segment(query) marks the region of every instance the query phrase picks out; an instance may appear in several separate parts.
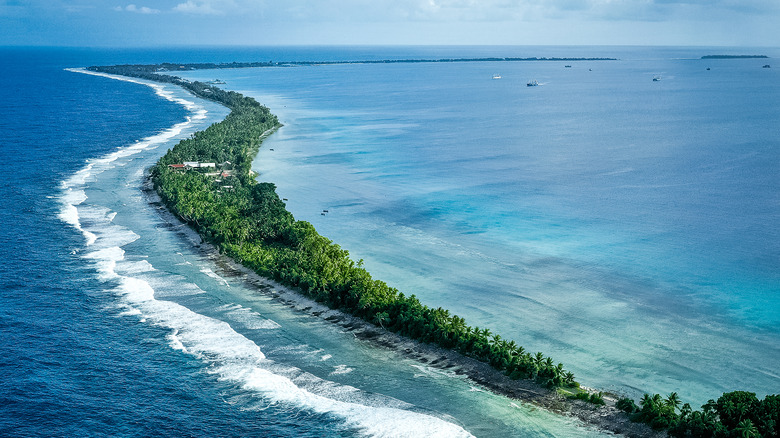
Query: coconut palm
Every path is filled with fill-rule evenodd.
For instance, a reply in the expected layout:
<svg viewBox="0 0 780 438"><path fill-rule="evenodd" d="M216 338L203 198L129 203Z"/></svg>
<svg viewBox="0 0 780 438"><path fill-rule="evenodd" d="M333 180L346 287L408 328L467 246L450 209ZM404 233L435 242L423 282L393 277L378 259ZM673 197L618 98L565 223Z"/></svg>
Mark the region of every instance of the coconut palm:
<svg viewBox="0 0 780 438"><path fill-rule="evenodd" d="M651 396L648 394L646 392L640 400L640 404L643 408L647 407L649 409L653 404L653 400Z"/></svg>
<svg viewBox="0 0 780 438"><path fill-rule="evenodd" d="M535 365L540 368L543 364L544 360L544 354L541 352L537 352L533 358Z"/></svg>
<svg viewBox="0 0 780 438"><path fill-rule="evenodd" d="M680 406L681 402L680 398L676 392L672 392L666 399L666 405L671 408L673 412Z"/></svg>
<svg viewBox="0 0 780 438"><path fill-rule="evenodd" d="M759 431L749 418L741 421L733 431L741 438L759 438L760 436Z"/></svg>
<svg viewBox="0 0 780 438"><path fill-rule="evenodd" d="M390 318L387 312L381 312L376 314L374 319L376 323L378 323L384 330L384 323L389 322Z"/></svg>

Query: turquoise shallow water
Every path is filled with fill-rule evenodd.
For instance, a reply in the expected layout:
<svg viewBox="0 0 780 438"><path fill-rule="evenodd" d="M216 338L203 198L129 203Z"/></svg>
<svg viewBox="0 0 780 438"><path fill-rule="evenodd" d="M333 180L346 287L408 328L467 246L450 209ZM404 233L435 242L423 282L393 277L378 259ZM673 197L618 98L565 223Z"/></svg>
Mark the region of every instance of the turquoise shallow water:
<svg viewBox="0 0 780 438"><path fill-rule="evenodd" d="M698 60L717 49L620 49L611 62L573 62L349 65L196 72L185 75L191 79L221 78L229 88L251 95L270 106L286 125L266 143L255 165L263 180L273 181L297 218L311 221L319 231L364 260L372 273L429 304L447 307L477 326L487 326L534 351L543 351L570 367L585 384L638 396L645 391L667 393L676 391L696 406L729 390L746 389L762 394L777 392L780 351L780 238L778 234L780 147L774 128L780 120L778 73L761 67L767 60ZM577 51L576 56L607 56L602 49ZM525 87L528 80L538 80L540 87Z"/></svg>
<svg viewBox="0 0 780 438"><path fill-rule="evenodd" d="M701 63L698 49L570 48L206 48L182 50L3 49L0 59L0 155L14 170L0 185L3 200L0 256L0 371L0 436L483 436L566 437L601 436L571 421L488 393L464 380L365 344L320 319L298 314L226 277L147 204L140 191L142 172L176 141L224 117L224 109L167 86L162 89L63 70L68 67L139 62L495 56L618 56L623 61L606 63L471 64L353 65L196 72L187 77L218 78L269 105L287 126L269 138L256 163L262 179L275 182L292 211L365 261L372 273L431 304L443 306L565 363L585 384L629 392L676 390L693 402L733 388L777 393L778 320L777 145L772 129L778 119L776 70L755 68L750 61ZM538 79L540 87L524 87L529 79Z"/></svg>
<svg viewBox="0 0 780 438"><path fill-rule="evenodd" d="M0 405L0 436L292 436L296 437L351 436L602 436L572 421L491 394L450 373L442 372L365 343L321 319L296 313L222 274L218 266L180 235L181 228L165 223L140 191L143 172L173 143L226 116L225 108L198 100L178 89L124 81L64 70L82 65L165 60L181 57L213 56L213 52L9 49L2 52L3 87L0 151L5 162L14 162L16 175L0 184L4 201L0 271L0 353Z"/></svg>

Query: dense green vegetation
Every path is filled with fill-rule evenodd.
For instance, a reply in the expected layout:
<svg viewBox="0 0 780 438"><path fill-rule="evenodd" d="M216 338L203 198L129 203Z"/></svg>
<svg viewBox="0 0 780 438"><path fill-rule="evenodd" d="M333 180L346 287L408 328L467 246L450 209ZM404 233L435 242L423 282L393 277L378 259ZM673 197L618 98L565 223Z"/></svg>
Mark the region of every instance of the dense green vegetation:
<svg viewBox="0 0 780 438"><path fill-rule="evenodd" d="M734 391L722 395L717 401L711 400L703 406L701 411L693 411L688 403L683 404L675 392L664 398L658 394L651 396L646 393L640 402L641 408L636 405L633 400L625 398L618 400L617 407L630 415L632 420L646 423L656 429L666 429L672 437L708 437L723 438L776 437L780 436L780 395L770 395L759 401L754 392Z"/></svg>
<svg viewBox="0 0 780 438"><path fill-rule="evenodd" d="M91 67L92 70L116 73L179 84L199 96L220 102L232 110L226 119L182 141L164 155L151 172L155 187L165 204L178 216L194 228L202 237L239 262L260 274L301 290L308 296L333 308L339 309L382 327L413 339L447 348L488 363L514 379L532 379L549 387L577 387L573 374L541 352L533 354L486 328L471 327L461 318L442 308L431 308L423 304L413 295L408 296L372 277L362 266L362 261L351 260L347 251L317 233L310 223L294 219L276 193L274 184L257 182L250 170L251 161L257 152L263 133L280 125L269 110L252 99L199 82L189 82L173 76L154 74L150 68L134 70L129 66ZM230 163L229 177L212 170L195 169L187 170L169 167L186 161L197 162Z"/></svg>
<svg viewBox="0 0 780 438"><path fill-rule="evenodd" d="M174 76L156 74L160 66L116 66L112 67L89 67L94 70L178 84L201 97L219 102L232 109L226 119L182 141L164 155L151 171L155 187L166 205L205 239L231 257L262 275L299 289L313 299L410 338L444 347L488 363L514 379L532 379L549 387L558 387L563 394L598 405L605 404L602 393L592 394L579 390L573 374L542 353L531 354L522 347L486 329L468 326L464 320L444 309L425 306L413 295L408 296L372 277L362 266L362 261L353 262L347 251L317 233L310 223L294 219L276 193L274 184L257 182L250 170L251 162L258 150L263 134L279 126L277 118L255 100L234 92L228 92L204 83L187 81ZM656 429L666 429L673 437L780 437L780 396L775 394L758 401L754 393L736 391L728 393L694 411L674 393L666 397L645 395L638 407L632 399L621 398L616 405L635 421L646 423ZM220 163L218 169L179 169L169 166L187 161Z"/></svg>

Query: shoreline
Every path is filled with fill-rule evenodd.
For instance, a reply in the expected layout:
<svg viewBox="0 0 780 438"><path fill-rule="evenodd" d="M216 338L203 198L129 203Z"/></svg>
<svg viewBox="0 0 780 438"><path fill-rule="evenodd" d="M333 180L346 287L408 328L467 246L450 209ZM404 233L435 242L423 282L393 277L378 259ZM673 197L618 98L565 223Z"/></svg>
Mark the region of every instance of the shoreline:
<svg viewBox="0 0 780 438"><path fill-rule="evenodd" d="M292 308L340 325L355 336L423 363L463 375L494 393L529 402L553 412L578 418L598 429L630 436L666 436L667 432L700 434L712 431L734 432L757 425L772 435L780 395L767 395L763 402L755 398L755 394L743 391L732 391L694 411L673 392L665 400L660 394L646 395L640 402L641 409L630 399L579 387L572 374L539 353L534 357L520 346L466 325L464 320L442 308L432 309L379 280L372 280L368 272L345 255L335 243L318 234L309 222L295 220L280 201L272 183L258 183L247 163L255 158L260 145L255 137L267 134L255 128L273 123L280 125L275 115L252 98L211 86L211 82L192 81L148 71L149 65L89 67L92 71L108 72L176 85L198 97L223 105L232 111L215 129L231 129L240 147L224 147L220 136L210 127L204 131L203 151L194 149L195 138L183 140L153 166L154 181L170 212L177 211L191 235L187 238L228 275ZM240 211L249 220L264 225L257 231L218 211L203 207L214 190L211 183L193 176L180 178L170 169L194 158L214 166L228 150L241 166L237 181L244 192L232 204L222 203L220 208L235 215L230 206L248 201L253 208ZM752 396L756 402L748 406L753 424L746 420L736 429L725 404L744 396ZM251 272L234 260L239 260L261 273ZM561 389L550 391L548 387L569 388L575 393ZM577 400L587 396L594 405ZM285 287L262 276L290 285ZM651 424L659 430L654 432L645 424ZM234 259L219 254L223 250ZM324 258L323 249L331 251ZM606 402L607 407L594 406ZM313 297L323 305L306 297Z"/></svg>
<svg viewBox="0 0 780 438"><path fill-rule="evenodd" d="M221 275L243 283L252 291L271 298L293 310L337 325L363 342L368 342L373 346L386 349L423 364L461 376L495 394L543 408L553 413L578 419L586 426L632 438L660 438L668 435L662 431L655 431L645 424L631 422L626 414L614 407L616 399L607 394L603 395L607 406L597 406L581 400L568 399L532 380L524 379L514 380L486 363L463 355L455 351L417 341L382 328L340 310L330 308L289 287L268 278L263 277L219 251L215 246L209 243L167 208L153 186L151 176L147 168L144 174L141 188L147 204L155 211L168 228L197 249L200 254L215 264Z"/></svg>

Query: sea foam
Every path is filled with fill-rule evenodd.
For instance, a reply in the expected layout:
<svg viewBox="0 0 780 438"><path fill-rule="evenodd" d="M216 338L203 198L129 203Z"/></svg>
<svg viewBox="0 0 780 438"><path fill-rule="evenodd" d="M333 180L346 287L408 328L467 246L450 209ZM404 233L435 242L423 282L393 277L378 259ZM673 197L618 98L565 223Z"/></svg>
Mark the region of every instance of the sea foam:
<svg viewBox="0 0 780 438"><path fill-rule="evenodd" d="M271 330L280 328L281 326L274 321L266 318L250 309L237 304L232 304L223 306L220 308L225 310L225 316L232 321L236 322L248 329L257 330Z"/></svg>
<svg viewBox="0 0 780 438"><path fill-rule="evenodd" d="M71 69L65 70L73 72L98 76L149 86L154 89L156 94L165 99L184 106L191 113L184 122L179 123L154 135L150 136L130 145L120 148L113 152L98 158L87 160L87 164L60 184L62 191L60 196L61 208L59 218L83 233L87 241L88 246L96 242L97 238L96 234L85 230L81 223L81 213L77 207L88 199L85 190L87 183L95 179L98 175L115 166L117 160L135 155L145 150L152 149L170 140L195 123L206 118L207 112L205 108L193 101L177 97L163 85L119 76L89 71L85 69ZM114 219L115 213L110 217L110 221Z"/></svg>
<svg viewBox="0 0 780 438"><path fill-rule="evenodd" d="M140 238L134 231L113 223L118 214L103 206L88 204L87 188L104 171L123 164L120 160L157 146L179 134L196 120L205 118L206 111L194 103L176 97L162 85L78 69L68 69L77 72L107 77L150 86L163 98L182 104L194 114L187 121L100 158L89 160L84 167L62 182L61 207L59 218L84 234L87 252L82 258L93 263L100 280L110 284L126 310L122 314L168 330L167 341L171 348L199 359L220 379L262 397L272 404L286 406L292 409L332 415L365 435L383 437L427 436L434 437L467 437L471 435L458 425L436 416L414 411L414 407L389 397L370 395L355 388L325 380L292 366L278 363L268 359L258 345L238 332L227 322L197 313L178 303L158 298L164 296L204 293L197 285L176 275L159 272L146 260L127 260L124 246ZM222 308L226 318L249 329L273 329L281 326L240 305L230 305ZM222 282L228 283L208 268L203 273ZM352 371L344 365L335 367L336 374Z"/></svg>
<svg viewBox="0 0 780 438"><path fill-rule="evenodd" d="M245 390L260 394L270 402L308 411L333 415L342 418L346 425L357 429L370 436L389 437L420 436L463 437L471 435L459 426L434 416L397 407L408 405L390 400L388 406L382 405L354 388L329 382L291 366L277 363L268 359L257 344L234 330L229 323L197 313L177 303L156 299L156 291L142 278L118 274L117 271L130 272L138 262L124 260L124 250L114 247L91 252L86 257L95 261L101 279L118 283L116 291L130 308L137 309L139 318L157 326L169 329L168 341L171 348L192 355L205 363L210 373ZM229 314L247 316L260 315L240 306L226 307ZM352 369L339 365L332 374L347 374ZM169 281L167 288L178 288L178 281ZM361 404L350 400L371 400L371 403Z"/></svg>

